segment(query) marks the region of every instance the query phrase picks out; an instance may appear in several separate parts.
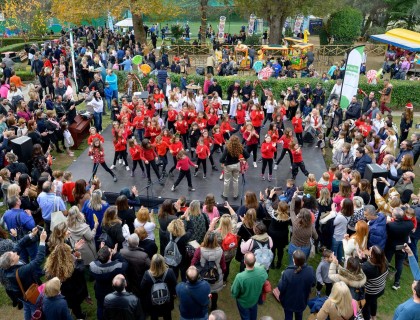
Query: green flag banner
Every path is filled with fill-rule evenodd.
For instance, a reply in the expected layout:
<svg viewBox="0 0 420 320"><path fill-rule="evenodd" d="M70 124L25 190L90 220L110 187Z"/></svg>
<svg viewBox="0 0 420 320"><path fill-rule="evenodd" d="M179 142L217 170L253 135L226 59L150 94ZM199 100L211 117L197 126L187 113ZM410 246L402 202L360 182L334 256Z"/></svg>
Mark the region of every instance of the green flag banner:
<svg viewBox="0 0 420 320"><path fill-rule="evenodd" d="M348 55L346 65L344 79L342 85L340 101L340 108L347 109L350 103L352 97L357 94L360 73L360 69L362 62L363 53L365 46L361 45L363 46L358 46L352 49Z"/></svg>

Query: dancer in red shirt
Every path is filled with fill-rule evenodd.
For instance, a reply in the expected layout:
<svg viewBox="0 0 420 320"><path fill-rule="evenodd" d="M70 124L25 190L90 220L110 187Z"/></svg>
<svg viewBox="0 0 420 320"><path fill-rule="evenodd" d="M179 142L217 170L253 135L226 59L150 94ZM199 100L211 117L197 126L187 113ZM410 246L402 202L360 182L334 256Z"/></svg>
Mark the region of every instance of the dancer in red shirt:
<svg viewBox="0 0 420 320"><path fill-rule="evenodd" d="M119 158L123 159L127 171L129 171L130 170L127 159L127 147L127 143L126 138L124 138L122 133L120 129L115 132L114 140L113 141L115 153L114 156L113 164L110 168L110 169L114 169L116 164L117 159Z"/></svg>
<svg viewBox="0 0 420 320"><path fill-rule="evenodd" d="M248 123L245 130L243 134L243 137L246 142L246 149L249 154L252 152L253 154L253 165L256 169L257 165L257 154L259 139L259 135L252 124Z"/></svg>
<svg viewBox="0 0 420 320"><path fill-rule="evenodd" d="M177 158L177 163L176 168L180 171L177 179L171 189L173 191L175 191L176 187L177 187L184 177L187 177L188 185L188 190L191 191L195 191L195 190L192 185L190 166L197 168L198 166L191 161L187 156L185 151L183 150L182 150L178 153Z"/></svg>
<svg viewBox="0 0 420 320"><path fill-rule="evenodd" d="M174 125L177 133L182 137L184 145L184 149L189 152L188 147L188 124L187 122L182 115L183 114L178 114L176 123Z"/></svg>
<svg viewBox="0 0 420 320"><path fill-rule="evenodd" d="M217 124L213 129L213 140L214 142L213 147L211 151L211 155L218 150L220 150L220 152L223 152L223 145L225 144L225 140L222 133L220 132L220 128Z"/></svg>
<svg viewBox="0 0 420 320"><path fill-rule="evenodd" d="M276 147L276 143L271 141L273 140L271 138L268 134L265 138L265 142L263 142L261 146L262 162L262 168L261 179L265 181L265 170L268 163L269 172L268 179L271 183L272 177L273 161L274 157L274 153L275 153L277 149Z"/></svg>
<svg viewBox="0 0 420 320"><path fill-rule="evenodd" d="M198 142L197 149L196 147L197 161L197 166L195 170L194 176L197 176L197 173L201 163L203 166L203 177L205 180L206 176L206 168L207 170L206 160L210 155L210 151L208 147L204 144L204 139L201 137Z"/></svg>
<svg viewBox="0 0 420 320"><path fill-rule="evenodd" d="M158 178L160 184L163 185L163 179L160 174L159 171L158 167L155 161L157 159L157 155L152 145L151 144L149 139L145 139L142 141L141 150L141 157L146 167L146 171L149 185L150 184L152 183L151 178L150 167L152 167L155 173Z"/></svg>
<svg viewBox="0 0 420 320"><path fill-rule="evenodd" d="M303 130L302 120L300 111L297 111L295 115L292 119L292 126L293 124L295 134L299 144L301 147L303 144L303 140L302 136Z"/></svg>
<svg viewBox="0 0 420 320"><path fill-rule="evenodd" d="M146 177L144 168L143 163L141 158L141 154L142 150L141 151L141 146L138 145L136 140L137 139L133 138L129 140L128 139L129 152L132 158L133 166L131 173L131 177L134 177L134 173L138 164L140 167L142 171L142 178Z"/></svg>
<svg viewBox="0 0 420 320"><path fill-rule="evenodd" d="M91 146L90 146L88 155L93 159L94 165L92 173L93 178L96 174L98 168L100 164L108 173L110 173L113 178L114 183L118 180L116 176L107 165L105 162L104 150L101 142L99 138L94 138L94 139Z"/></svg>
<svg viewBox="0 0 420 320"><path fill-rule="evenodd" d="M183 150L183 145L180 139L179 135L174 135L169 146L169 150L173 157L173 165L169 171L169 176L173 177L173 171L175 170L177 163L177 156L180 151Z"/></svg>
<svg viewBox="0 0 420 320"><path fill-rule="evenodd" d="M292 167L292 177L295 181L298 173L298 169L300 168L302 172L305 176L309 176L309 172L306 170L305 165L303 160L302 151L299 145L299 144L293 142L291 145L292 151L292 156L293 160Z"/></svg>
<svg viewBox="0 0 420 320"><path fill-rule="evenodd" d="M277 161L274 167L274 171L275 169L276 171L279 164L282 160L287 152L289 156L290 160L290 164L292 165L293 161L290 146L293 141L293 133L291 129L292 128L286 128L283 135L278 141L278 143L282 144L283 147L282 150L280 157Z"/></svg>
<svg viewBox="0 0 420 320"><path fill-rule="evenodd" d="M153 145L155 148L158 155L159 161L158 166L162 166L162 176L166 176L166 167L168 163L167 154L169 147L168 143L163 140L162 135L160 135L156 137L155 142Z"/></svg>
<svg viewBox="0 0 420 320"><path fill-rule="evenodd" d="M212 147L214 143L213 139L209 136L209 133L207 129L205 129L202 134L204 144L208 147L209 150L212 150ZM209 159L212 166L212 170L217 171L219 171L218 170L214 163L214 160L211 154L210 153Z"/></svg>
<svg viewBox="0 0 420 320"><path fill-rule="evenodd" d="M95 127L91 127L89 130L90 136L89 134L88 141L88 145L90 146L95 138L97 138L102 142L100 143L104 143L104 139L103 136L98 133L97 132Z"/></svg>
<svg viewBox="0 0 420 320"><path fill-rule="evenodd" d="M173 132L177 131L175 129L174 123L175 124L178 114L178 112L174 109L172 104L169 104L168 108L167 121L168 129L173 131Z"/></svg>

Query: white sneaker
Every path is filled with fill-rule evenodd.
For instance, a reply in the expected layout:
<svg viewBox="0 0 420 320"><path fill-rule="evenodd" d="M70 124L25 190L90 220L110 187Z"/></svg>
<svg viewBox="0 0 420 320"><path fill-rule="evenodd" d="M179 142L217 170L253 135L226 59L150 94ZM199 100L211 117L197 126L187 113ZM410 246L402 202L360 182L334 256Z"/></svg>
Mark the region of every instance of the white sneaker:
<svg viewBox="0 0 420 320"><path fill-rule="evenodd" d="M121 164L123 163L123 160L121 159L120 158L118 163Z"/></svg>
<svg viewBox="0 0 420 320"><path fill-rule="evenodd" d="M110 170L111 168L111 170L115 168L115 165L111 165Z"/></svg>
<svg viewBox="0 0 420 320"><path fill-rule="evenodd" d="M258 163L254 162L253 163L254 168L257 168L257 164Z"/></svg>
<svg viewBox="0 0 420 320"><path fill-rule="evenodd" d="M219 180L222 180L224 176L224 174L222 173L219 178Z"/></svg>
<svg viewBox="0 0 420 320"><path fill-rule="evenodd" d="M126 166L126 170L129 171L130 169L130 167L128 166Z"/></svg>
<svg viewBox="0 0 420 320"><path fill-rule="evenodd" d="M274 170L277 170L278 169L278 165L276 163L274 166Z"/></svg>

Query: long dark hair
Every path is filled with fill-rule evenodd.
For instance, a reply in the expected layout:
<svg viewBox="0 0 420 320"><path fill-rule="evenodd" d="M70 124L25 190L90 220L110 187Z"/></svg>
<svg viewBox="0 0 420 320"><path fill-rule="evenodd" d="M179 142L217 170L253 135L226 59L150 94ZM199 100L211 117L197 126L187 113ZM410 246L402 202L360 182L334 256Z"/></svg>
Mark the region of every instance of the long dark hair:
<svg viewBox="0 0 420 320"><path fill-rule="evenodd" d="M302 268L306 261L306 256L304 252L302 250L298 249L293 252L293 260L296 267L294 273L299 273L302 269Z"/></svg>
<svg viewBox="0 0 420 320"><path fill-rule="evenodd" d="M370 263L378 267L382 275L386 270L387 268L387 261L383 250L379 247L375 245L371 247L371 250Z"/></svg>
<svg viewBox="0 0 420 320"><path fill-rule="evenodd" d="M165 218L169 215L175 215L175 211L171 200L170 199L166 199L162 204L159 210L158 214L158 218L163 219L161 218Z"/></svg>

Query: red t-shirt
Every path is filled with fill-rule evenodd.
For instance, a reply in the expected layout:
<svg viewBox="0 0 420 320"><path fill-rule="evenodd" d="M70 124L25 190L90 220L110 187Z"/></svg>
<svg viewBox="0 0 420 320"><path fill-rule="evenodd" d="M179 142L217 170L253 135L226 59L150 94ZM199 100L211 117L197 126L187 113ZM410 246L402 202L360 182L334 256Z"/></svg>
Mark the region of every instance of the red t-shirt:
<svg viewBox="0 0 420 320"><path fill-rule="evenodd" d="M97 133L93 135L90 135L88 138L88 145L91 145L94 139L97 138L103 143L104 143L104 139L103 136L98 133Z"/></svg>
<svg viewBox="0 0 420 320"><path fill-rule="evenodd" d="M214 144L219 145L223 145L225 142L225 140L222 133L218 132L220 133L213 133Z"/></svg>
<svg viewBox="0 0 420 320"><path fill-rule="evenodd" d="M176 110L172 109L173 110L168 110L168 121L173 122L177 121L176 120L176 116L177 118L178 112Z"/></svg>
<svg viewBox="0 0 420 320"><path fill-rule="evenodd" d="M292 155L293 163L298 163L303 162L302 152L299 148L299 150L292 150Z"/></svg>
<svg viewBox="0 0 420 320"><path fill-rule="evenodd" d="M158 155L160 156L164 156L167 152L168 148L168 144L165 142L163 141L160 143L155 142L154 146L156 149Z"/></svg>
<svg viewBox="0 0 420 320"><path fill-rule="evenodd" d="M179 159L177 163L176 168L185 171L189 170L190 165L191 166L195 166L195 164L186 156L185 158L181 159Z"/></svg>
<svg viewBox="0 0 420 320"><path fill-rule="evenodd" d="M251 110L250 116L252 124L255 127L261 127L263 119L264 119L264 112L262 111L253 110L252 112Z"/></svg>
<svg viewBox="0 0 420 320"><path fill-rule="evenodd" d="M215 126L218 121L218 116L215 114L208 114L207 117L207 122L209 126Z"/></svg>
<svg viewBox="0 0 420 320"><path fill-rule="evenodd" d="M292 137L288 137L285 135L283 135L279 140L279 142L283 141L283 148L286 149L290 149L290 144L293 140L293 138Z"/></svg>
<svg viewBox="0 0 420 320"><path fill-rule="evenodd" d="M75 200L73 194L73 190L75 187L75 182L71 181L64 183L62 189L62 195L66 196L68 201L68 202L73 203Z"/></svg>
<svg viewBox="0 0 420 320"><path fill-rule="evenodd" d="M155 152L154 148L147 149L141 148L141 159L144 161L150 161L154 160L156 156L156 152Z"/></svg>
<svg viewBox="0 0 420 320"><path fill-rule="evenodd" d="M258 139L254 134L249 141L247 140L248 138L251 134L251 132L247 131L246 130L243 134L243 137L246 141L246 145L248 146L256 144L258 144Z"/></svg>
<svg viewBox="0 0 420 320"><path fill-rule="evenodd" d="M274 153L276 152L277 148L275 147L275 143L271 142L270 143L264 142L261 146L261 152L262 158L267 159L273 159L274 157ZM274 143L274 147L273 145Z"/></svg>
<svg viewBox="0 0 420 320"><path fill-rule="evenodd" d="M187 121L183 120L184 121L176 121L174 125L176 130L181 134L186 134L188 130L188 125Z"/></svg>
<svg viewBox="0 0 420 320"><path fill-rule="evenodd" d="M183 143L180 141L176 143L171 143L169 146L169 150L170 150L172 155L176 157L179 152L179 151L183 150Z"/></svg>
<svg viewBox="0 0 420 320"><path fill-rule="evenodd" d="M237 110L236 113L236 118L237 124L241 125L245 123L246 112L243 108L242 110Z"/></svg>
<svg viewBox="0 0 420 320"><path fill-rule="evenodd" d="M141 148L142 150L141 146L137 145L133 145L135 146L129 148L129 152L131 156L133 161L141 160Z"/></svg>
<svg viewBox="0 0 420 320"><path fill-rule="evenodd" d="M292 122L292 124L294 128L294 132L297 133L301 133L303 132L302 119L303 118L299 118L293 117Z"/></svg>
<svg viewBox="0 0 420 320"><path fill-rule="evenodd" d="M201 159L205 159L210 155L210 151L208 147L204 144L202 145L198 145L196 148L196 153L198 158Z"/></svg>

